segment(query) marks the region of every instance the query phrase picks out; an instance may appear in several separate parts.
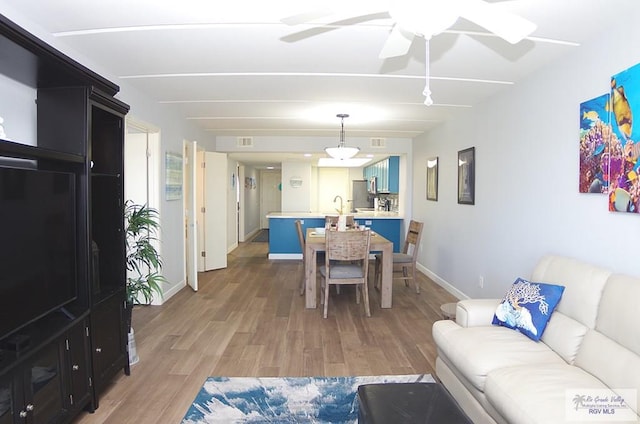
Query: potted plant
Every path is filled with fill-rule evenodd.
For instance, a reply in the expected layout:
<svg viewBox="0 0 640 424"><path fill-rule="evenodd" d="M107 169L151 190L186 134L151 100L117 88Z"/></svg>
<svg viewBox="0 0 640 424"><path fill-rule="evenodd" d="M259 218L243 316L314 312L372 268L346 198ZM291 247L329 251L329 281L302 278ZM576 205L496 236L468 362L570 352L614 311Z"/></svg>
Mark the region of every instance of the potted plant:
<svg viewBox="0 0 640 424"><path fill-rule="evenodd" d="M126 313L127 327L129 333L130 345L135 345L131 323L133 305L147 305L151 303L155 293L162 297L163 293L161 284L168 280L161 274L162 260L154 244L157 240L157 234L160 228L158 211L145 205L138 205L129 200L125 204L126 265L127 271L126 289L127 303ZM130 358L135 357L137 362L137 355L130 353Z"/></svg>
<svg viewBox="0 0 640 424"><path fill-rule="evenodd" d="M160 273L163 264L160 256L154 244L157 240L156 236L160 228L158 211L145 205L138 205L129 200L125 203L126 239L127 285L127 301L132 304L150 304L153 299L154 292L161 296L163 295L161 284L167 280Z"/></svg>

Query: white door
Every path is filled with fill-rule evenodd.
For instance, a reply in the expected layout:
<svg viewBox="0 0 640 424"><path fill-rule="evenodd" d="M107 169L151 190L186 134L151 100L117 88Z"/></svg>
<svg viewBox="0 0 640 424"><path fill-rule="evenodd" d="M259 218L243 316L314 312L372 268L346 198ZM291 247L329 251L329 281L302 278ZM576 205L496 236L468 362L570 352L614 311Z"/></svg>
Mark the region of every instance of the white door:
<svg viewBox="0 0 640 424"><path fill-rule="evenodd" d="M260 185L260 224L261 228L269 228L268 221L266 215L271 212L277 212L281 211L281 171L263 171L260 175L261 182Z"/></svg>
<svg viewBox="0 0 640 424"><path fill-rule="evenodd" d="M205 271L227 267L227 191L228 187L227 180L227 155L222 153L205 152L200 156L204 158L204 167L200 168L202 172L203 189L200 191L202 208L197 222L203 222L202 228L198 232L198 239L200 250L199 271Z"/></svg>
<svg viewBox="0 0 640 424"><path fill-rule="evenodd" d="M196 186L197 151L198 147L196 142L191 142L184 140L184 157L186 158L184 166L184 206L185 228L185 259L186 279L187 283L194 291L198 291L197 268L197 263L196 258L198 250L197 237Z"/></svg>
<svg viewBox="0 0 640 424"><path fill-rule="evenodd" d="M204 150L198 150L196 153L196 197L196 223L197 245L196 255L197 259L197 268L198 272L205 272L205 260L204 256L205 248L205 208L205 169L205 154Z"/></svg>

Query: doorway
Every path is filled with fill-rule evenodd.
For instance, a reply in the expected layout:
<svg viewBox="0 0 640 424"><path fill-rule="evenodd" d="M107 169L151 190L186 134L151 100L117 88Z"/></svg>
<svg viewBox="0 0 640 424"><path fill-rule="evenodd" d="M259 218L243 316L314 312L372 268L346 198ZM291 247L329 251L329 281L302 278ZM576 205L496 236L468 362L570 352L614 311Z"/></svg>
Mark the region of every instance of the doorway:
<svg viewBox="0 0 640 424"><path fill-rule="evenodd" d="M265 170L260 172L260 229L269 229L269 221L266 215L272 212L281 212L281 170Z"/></svg>
<svg viewBox="0 0 640 424"><path fill-rule="evenodd" d="M160 143L160 132L158 128L152 125L127 117L124 146L124 191L125 199L139 205L145 205L158 211L161 222L162 218L160 211L160 176L161 166ZM154 246L161 255L161 240L157 239ZM152 304L158 305L162 303L162 299L154 297ZM156 235L160 238L161 234Z"/></svg>

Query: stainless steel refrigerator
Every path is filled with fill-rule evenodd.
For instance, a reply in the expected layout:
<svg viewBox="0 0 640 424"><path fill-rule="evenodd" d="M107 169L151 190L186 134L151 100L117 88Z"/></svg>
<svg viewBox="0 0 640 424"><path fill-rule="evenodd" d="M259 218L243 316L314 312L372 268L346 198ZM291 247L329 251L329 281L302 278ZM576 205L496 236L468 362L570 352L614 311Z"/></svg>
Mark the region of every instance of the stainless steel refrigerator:
<svg viewBox="0 0 640 424"><path fill-rule="evenodd" d="M366 180L352 180L352 211L355 212L356 208L371 208L373 201L368 191L369 189L369 182Z"/></svg>

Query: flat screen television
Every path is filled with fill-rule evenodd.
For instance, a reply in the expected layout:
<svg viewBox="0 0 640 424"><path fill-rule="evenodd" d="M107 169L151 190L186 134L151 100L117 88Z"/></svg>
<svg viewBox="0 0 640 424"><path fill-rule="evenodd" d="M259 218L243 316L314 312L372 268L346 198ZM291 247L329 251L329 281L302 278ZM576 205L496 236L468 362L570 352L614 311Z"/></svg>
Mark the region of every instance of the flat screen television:
<svg viewBox="0 0 640 424"><path fill-rule="evenodd" d="M77 272L76 251L77 224L75 175L71 173L6 167L0 167L0 340L49 313L76 299Z"/></svg>

